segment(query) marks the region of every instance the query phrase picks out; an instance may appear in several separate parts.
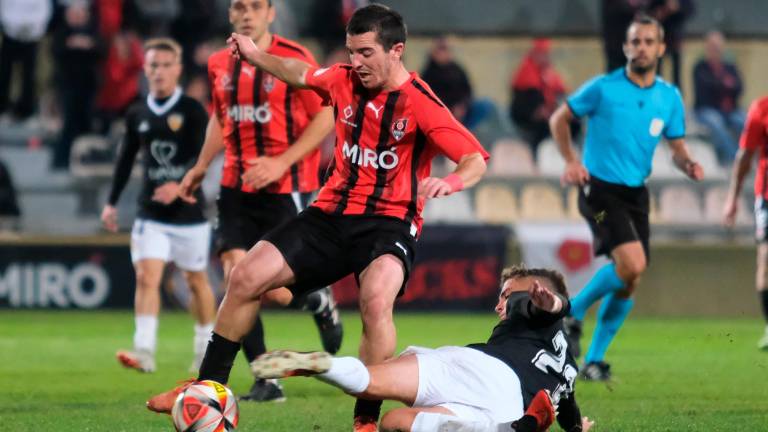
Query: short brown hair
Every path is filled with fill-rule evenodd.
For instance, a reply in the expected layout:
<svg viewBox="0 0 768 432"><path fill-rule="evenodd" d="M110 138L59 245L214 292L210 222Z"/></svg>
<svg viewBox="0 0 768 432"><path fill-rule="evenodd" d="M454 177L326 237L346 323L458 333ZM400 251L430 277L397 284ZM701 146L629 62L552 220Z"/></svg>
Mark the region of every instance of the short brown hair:
<svg viewBox="0 0 768 432"><path fill-rule="evenodd" d="M174 53L178 59L181 59L183 50L180 44L174 40L170 38L152 38L147 40L144 44L144 52L145 54L152 49L157 50L166 51Z"/></svg>
<svg viewBox="0 0 768 432"><path fill-rule="evenodd" d="M625 39L626 41L629 28L633 25L653 25L657 27L658 33L658 40L664 43L665 35L664 28L660 22L654 18L649 15L645 14L640 14L635 16L625 32Z"/></svg>
<svg viewBox="0 0 768 432"><path fill-rule="evenodd" d="M556 293L568 298L568 294L564 277L561 273L556 270L541 268L527 268L524 264L520 264L503 269L500 282L502 287L506 282L507 280L528 277L539 277L544 278L549 281L550 287L554 289Z"/></svg>

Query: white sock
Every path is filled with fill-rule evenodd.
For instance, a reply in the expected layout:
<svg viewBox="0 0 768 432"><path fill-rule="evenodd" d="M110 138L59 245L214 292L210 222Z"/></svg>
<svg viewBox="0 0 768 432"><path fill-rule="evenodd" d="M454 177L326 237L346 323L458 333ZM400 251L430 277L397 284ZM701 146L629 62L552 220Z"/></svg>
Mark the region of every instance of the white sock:
<svg viewBox="0 0 768 432"><path fill-rule="evenodd" d="M327 372L317 375L316 378L320 380L340 388L347 393L356 394L364 392L367 388L370 382L370 375L367 368L359 359L352 357L340 357L338 358L333 358L331 367Z"/></svg>
<svg viewBox="0 0 768 432"><path fill-rule="evenodd" d="M486 422L477 421L462 419L452 415L428 412L421 412L417 414L411 427L411 432L495 432L498 430L497 425L490 420Z"/></svg>
<svg viewBox="0 0 768 432"><path fill-rule="evenodd" d="M156 348L158 321L157 316L151 315L136 315L135 320L134 349L138 350L148 351L154 355Z"/></svg>
<svg viewBox="0 0 768 432"><path fill-rule="evenodd" d="M196 357L204 355L213 330L214 326L213 322L206 324L201 324L195 323L194 328L194 334L193 343L194 353Z"/></svg>

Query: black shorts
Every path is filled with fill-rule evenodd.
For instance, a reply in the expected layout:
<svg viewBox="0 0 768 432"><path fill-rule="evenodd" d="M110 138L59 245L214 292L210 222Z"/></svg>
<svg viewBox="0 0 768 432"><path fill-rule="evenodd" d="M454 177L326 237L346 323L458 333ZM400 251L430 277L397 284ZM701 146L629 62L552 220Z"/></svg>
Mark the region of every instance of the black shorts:
<svg viewBox="0 0 768 432"><path fill-rule="evenodd" d="M405 277L398 296L402 295L414 260L416 238L410 234L410 225L404 221L396 218L383 216L366 216L332 215L314 207L310 207L289 222L268 233L264 238L276 246L292 269L296 279L295 283L288 287L296 295L301 295L317 287L331 284L350 274L354 274L358 279L361 272L377 257L390 253L402 261L405 271Z"/></svg>
<svg viewBox="0 0 768 432"><path fill-rule="evenodd" d="M754 209L756 232L755 230L756 242L761 243L768 242L768 201L762 198L757 198L755 202Z"/></svg>
<svg viewBox="0 0 768 432"><path fill-rule="evenodd" d="M218 214L215 226L215 249L217 254L235 249L248 250L258 242L266 233L294 217L306 206L310 194L295 194L249 193L231 188L221 187L217 202Z"/></svg>
<svg viewBox="0 0 768 432"><path fill-rule="evenodd" d="M592 176L587 184L579 189L579 211L589 224L594 240L594 255L609 255L616 246L633 241L640 241L644 250L647 261L650 261L649 240L650 235L649 214L649 194L646 186L632 187L606 182Z"/></svg>

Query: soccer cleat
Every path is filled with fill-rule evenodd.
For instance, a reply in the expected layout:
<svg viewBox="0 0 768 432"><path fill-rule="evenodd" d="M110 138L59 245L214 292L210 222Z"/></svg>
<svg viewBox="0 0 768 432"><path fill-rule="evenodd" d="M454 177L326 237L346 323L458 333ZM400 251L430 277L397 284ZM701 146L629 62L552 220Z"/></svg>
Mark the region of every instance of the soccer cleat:
<svg viewBox="0 0 768 432"><path fill-rule="evenodd" d="M326 372L331 368L332 356L325 352L312 352L304 353L292 351L271 351L260 356L251 363L251 368L252 372L256 378L280 378L294 376L310 376Z"/></svg>
<svg viewBox="0 0 768 432"><path fill-rule="evenodd" d="M757 342L758 349L768 351L768 328L766 328L765 332L762 338Z"/></svg>
<svg viewBox="0 0 768 432"><path fill-rule="evenodd" d="M143 350L129 351L125 351L121 350L116 353L116 357L119 363L125 367L146 373L150 373L155 372L156 366L154 356L151 352Z"/></svg>
<svg viewBox="0 0 768 432"><path fill-rule="evenodd" d="M610 365L603 361L598 362L592 362L588 363L583 367L579 373L580 378L587 381L609 381L611 377Z"/></svg>
<svg viewBox="0 0 768 432"><path fill-rule="evenodd" d="M568 316L563 319L563 325L568 345L569 351L574 358L578 358L581 352L580 341L582 334L582 322L571 316Z"/></svg>
<svg viewBox="0 0 768 432"><path fill-rule="evenodd" d="M238 398L241 401L264 402L284 402L286 398L283 392L282 386L275 380L257 379L252 386L248 394L243 395Z"/></svg>
<svg viewBox="0 0 768 432"><path fill-rule="evenodd" d="M306 302L307 308L313 311L313 317L320 334L324 351L333 354L339 351L343 337L343 326L339 316L339 312L330 287L327 287L308 294Z"/></svg>
<svg viewBox="0 0 768 432"><path fill-rule="evenodd" d="M549 427L553 424L556 417L556 411L548 391L545 390L541 390L535 394L524 414L536 418L537 427L536 432L542 432L547 431Z"/></svg>
<svg viewBox="0 0 768 432"><path fill-rule="evenodd" d="M354 418L353 429L354 432L378 432L377 419L367 416L357 416Z"/></svg>
<svg viewBox="0 0 768 432"><path fill-rule="evenodd" d="M176 397L197 381L191 378L187 380L182 381L180 385L171 390L154 396L147 401L146 405L149 410L159 413L169 414L170 416Z"/></svg>

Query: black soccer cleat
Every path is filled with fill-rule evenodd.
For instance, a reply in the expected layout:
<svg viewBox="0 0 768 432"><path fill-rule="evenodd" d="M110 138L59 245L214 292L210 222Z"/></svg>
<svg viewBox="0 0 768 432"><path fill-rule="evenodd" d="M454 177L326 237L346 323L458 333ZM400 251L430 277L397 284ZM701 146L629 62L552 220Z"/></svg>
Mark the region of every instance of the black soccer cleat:
<svg viewBox="0 0 768 432"><path fill-rule="evenodd" d="M569 351L574 358L578 358L580 356L581 352L580 340L582 335L582 322L571 316L566 316L563 320L564 329Z"/></svg>
<svg viewBox="0 0 768 432"><path fill-rule="evenodd" d="M282 402L286 400L286 398L283 392L282 387L276 380L257 379L252 386L248 394L243 395L238 398L240 401L263 402Z"/></svg>
<svg viewBox="0 0 768 432"><path fill-rule="evenodd" d="M586 381L596 381L603 382L611 380L611 376L610 365L603 361L598 362L591 362L586 364L579 373L580 378Z"/></svg>
<svg viewBox="0 0 768 432"><path fill-rule="evenodd" d="M306 303L306 307L313 312L313 318L320 333L323 350L333 355L339 351L343 338L343 327L332 291L329 286L311 293L307 296Z"/></svg>

